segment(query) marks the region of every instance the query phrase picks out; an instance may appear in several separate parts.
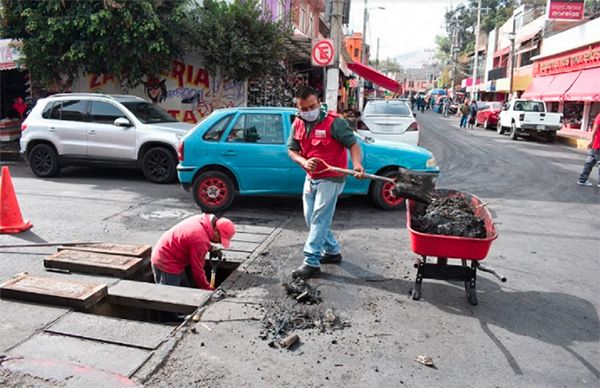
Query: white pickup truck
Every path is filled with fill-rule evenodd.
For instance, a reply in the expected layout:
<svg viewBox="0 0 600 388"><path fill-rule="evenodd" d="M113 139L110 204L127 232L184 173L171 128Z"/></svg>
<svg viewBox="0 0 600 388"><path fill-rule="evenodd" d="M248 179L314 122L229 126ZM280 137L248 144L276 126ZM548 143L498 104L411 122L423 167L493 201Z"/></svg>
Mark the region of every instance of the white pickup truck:
<svg viewBox="0 0 600 388"><path fill-rule="evenodd" d="M515 140L522 135L528 135L534 133L543 133L548 142L553 142L556 133L562 126L562 114L549 112L547 110L544 101L538 100L516 99L509 102L507 106L502 110L499 116L499 122L497 126L497 131L500 135L509 130L511 139Z"/></svg>

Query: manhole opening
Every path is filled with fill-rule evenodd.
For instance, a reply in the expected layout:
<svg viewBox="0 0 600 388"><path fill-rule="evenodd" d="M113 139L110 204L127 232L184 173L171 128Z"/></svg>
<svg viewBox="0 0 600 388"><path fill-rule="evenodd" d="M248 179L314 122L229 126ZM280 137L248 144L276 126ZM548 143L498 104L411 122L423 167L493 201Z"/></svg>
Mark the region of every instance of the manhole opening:
<svg viewBox="0 0 600 388"><path fill-rule="evenodd" d="M169 325L177 325L191 312L176 312L162 311L153 309L136 307L112 303L109 296L106 300L82 312L90 314L143 322L164 324ZM219 287L236 269L241 263L227 262L220 262L217 267L215 287ZM130 280L150 283L154 283L153 275L149 267L148 270L142 272ZM212 274L212 263L208 260L205 265L205 271L207 279L210 283ZM188 279L193 279L190 266L186 271Z"/></svg>
<svg viewBox="0 0 600 388"><path fill-rule="evenodd" d="M239 266L242 263L232 262L218 262L217 268L215 288L220 286ZM155 283L153 274L149 266L148 269L138 274L129 280L139 281L149 283ZM210 283L212 274L212 262L207 261L204 268L207 279ZM190 265L186 269L186 274L188 279L193 281L193 276Z"/></svg>

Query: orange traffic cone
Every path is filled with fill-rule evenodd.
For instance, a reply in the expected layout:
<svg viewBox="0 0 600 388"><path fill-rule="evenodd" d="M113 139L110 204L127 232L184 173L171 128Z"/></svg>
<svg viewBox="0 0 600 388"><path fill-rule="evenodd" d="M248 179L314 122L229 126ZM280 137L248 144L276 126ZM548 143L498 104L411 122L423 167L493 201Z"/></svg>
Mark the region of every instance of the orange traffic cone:
<svg viewBox="0 0 600 388"><path fill-rule="evenodd" d="M7 166L3 166L0 185L0 233L4 234L5 233L20 233L29 229L33 226L29 221L24 221L22 216L14 190L11 177Z"/></svg>

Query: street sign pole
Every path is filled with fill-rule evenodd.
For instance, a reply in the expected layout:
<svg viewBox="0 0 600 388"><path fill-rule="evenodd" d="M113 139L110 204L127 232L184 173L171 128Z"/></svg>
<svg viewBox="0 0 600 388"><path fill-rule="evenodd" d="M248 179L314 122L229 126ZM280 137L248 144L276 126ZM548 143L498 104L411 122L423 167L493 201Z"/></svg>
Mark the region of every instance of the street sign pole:
<svg viewBox="0 0 600 388"><path fill-rule="evenodd" d="M325 101L329 110L336 111L337 113L339 86L339 60L342 38L342 28L343 0L333 0L332 4L331 25L331 37L333 41L333 61L327 69Z"/></svg>

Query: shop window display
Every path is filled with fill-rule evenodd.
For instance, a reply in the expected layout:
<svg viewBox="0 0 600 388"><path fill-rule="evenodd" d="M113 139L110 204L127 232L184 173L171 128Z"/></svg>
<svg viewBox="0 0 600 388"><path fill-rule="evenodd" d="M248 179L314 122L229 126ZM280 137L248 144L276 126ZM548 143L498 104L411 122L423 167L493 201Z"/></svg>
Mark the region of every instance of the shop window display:
<svg viewBox="0 0 600 388"><path fill-rule="evenodd" d="M563 117L564 119L564 123L567 128L576 129L581 129L581 123L583 115L583 110L584 106L583 102L565 102L564 107Z"/></svg>

